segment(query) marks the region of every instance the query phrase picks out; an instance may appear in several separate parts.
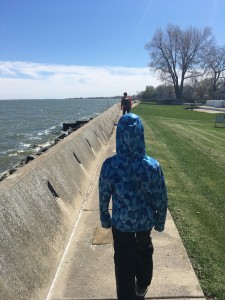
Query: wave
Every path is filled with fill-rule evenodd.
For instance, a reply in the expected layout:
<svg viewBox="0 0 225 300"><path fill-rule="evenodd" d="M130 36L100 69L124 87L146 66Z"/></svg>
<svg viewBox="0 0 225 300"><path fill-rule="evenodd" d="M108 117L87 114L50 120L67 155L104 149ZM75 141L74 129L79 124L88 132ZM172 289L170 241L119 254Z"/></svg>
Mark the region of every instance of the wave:
<svg viewBox="0 0 225 300"><path fill-rule="evenodd" d="M31 144L26 143L22 142L21 143L20 141L19 146L21 146L21 147L26 149L31 147Z"/></svg>
<svg viewBox="0 0 225 300"><path fill-rule="evenodd" d="M12 157L18 156L18 153L12 153L7 156Z"/></svg>

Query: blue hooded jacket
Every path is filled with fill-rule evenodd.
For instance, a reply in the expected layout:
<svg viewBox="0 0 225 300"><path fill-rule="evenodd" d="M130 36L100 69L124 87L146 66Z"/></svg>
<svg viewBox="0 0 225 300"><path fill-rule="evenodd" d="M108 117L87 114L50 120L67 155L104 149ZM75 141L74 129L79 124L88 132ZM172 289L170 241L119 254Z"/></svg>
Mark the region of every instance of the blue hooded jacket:
<svg viewBox="0 0 225 300"><path fill-rule="evenodd" d="M102 166L99 181L100 218L102 227L109 228L112 226L121 231L126 232L135 232L154 229L158 231L163 231L166 218L167 206L167 195L165 183L162 171L158 161L146 155L145 151L144 130L141 120L137 115L130 113L121 117L118 123L116 135L116 155L105 160ZM109 203L112 196L112 218L109 212Z"/></svg>

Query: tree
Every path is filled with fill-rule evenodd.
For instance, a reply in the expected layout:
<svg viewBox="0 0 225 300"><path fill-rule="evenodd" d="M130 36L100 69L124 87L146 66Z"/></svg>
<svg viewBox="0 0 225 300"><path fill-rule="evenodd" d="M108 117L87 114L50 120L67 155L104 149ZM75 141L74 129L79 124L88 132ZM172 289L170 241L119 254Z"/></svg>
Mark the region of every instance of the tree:
<svg viewBox="0 0 225 300"><path fill-rule="evenodd" d="M167 85L163 84L158 86L155 88L155 93L157 98L160 99L170 99L174 98L173 86L171 85Z"/></svg>
<svg viewBox="0 0 225 300"><path fill-rule="evenodd" d="M177 25L168 25L165 31L158 29L153 36L152 40L144 46L149 53L150 57L150 68L158 73L162 81L172 83L175 91L176 99L181 99L185 80L196 77L201 76L203 72L202 69L205 55L214 44L214 38L210 29L207 27L201 30L191 27L186 30L181 30Z"/></svg>
<svg viewBox="0 0 225 300"><path fill-rule="evenodd" d="M183 88L183 98L186 99L190 100L193 99L194 92L194 88L193 85L189 84L185 84Z"/></svg>
<svg viewBox="0 0 225 300"><path fill-rule="evenodd" d="M192 85L194 90L193 97L197 99L202 99L209 96L212 96L212 79L210 78L206 78L199 80L196 78L194 78L193 82L192 80Z"/></svg>
<svg viewBox="0 0 225 300"><path fill-rule="evenodd" d="M146 86L146 88L142 96L142 99L153 99L155 96L155 88L152 86Z"/></svg>
<svg viewBox="0 0 225 300"><path fill-rule="evenodd" d="M221 77L223 77L225 69L225 46L223 47L213 46L210 51L206 57L206 64L207 72L212 79L212 84L213 92L216 92L219 85L221 85Z"/></svg>

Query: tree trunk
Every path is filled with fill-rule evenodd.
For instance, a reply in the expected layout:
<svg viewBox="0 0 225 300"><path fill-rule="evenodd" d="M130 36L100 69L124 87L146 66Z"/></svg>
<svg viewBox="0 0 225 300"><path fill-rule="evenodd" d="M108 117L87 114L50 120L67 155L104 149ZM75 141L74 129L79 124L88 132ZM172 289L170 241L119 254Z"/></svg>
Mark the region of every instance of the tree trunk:
<svg viewBox="0 0 225 300"><path fill-rule="evenodd" d="M176 95L176 99L179 100L182 98L182 91L180 89L179 85L174 85L175 95Z"/></svg>

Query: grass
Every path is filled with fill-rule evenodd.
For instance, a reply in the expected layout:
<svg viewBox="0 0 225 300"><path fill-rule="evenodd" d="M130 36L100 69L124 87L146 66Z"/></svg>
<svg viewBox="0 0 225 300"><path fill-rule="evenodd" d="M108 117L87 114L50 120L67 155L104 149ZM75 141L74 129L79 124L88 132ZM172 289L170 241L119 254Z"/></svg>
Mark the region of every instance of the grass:
<svg viewBox="0 0 225 300"><path fill-rule="evenodd" d="M153 105L141 103L131 111L137 114L142 118L145 130L145 135L146 147L148 155L155 157L161 163L164 173L166 179L169 199L169 208L187 251L191 261L206 297L216 298L219 300L225 299L225 150L225 128L214 128L215 115L206 113L187 110L182 106Z"/></svg>

